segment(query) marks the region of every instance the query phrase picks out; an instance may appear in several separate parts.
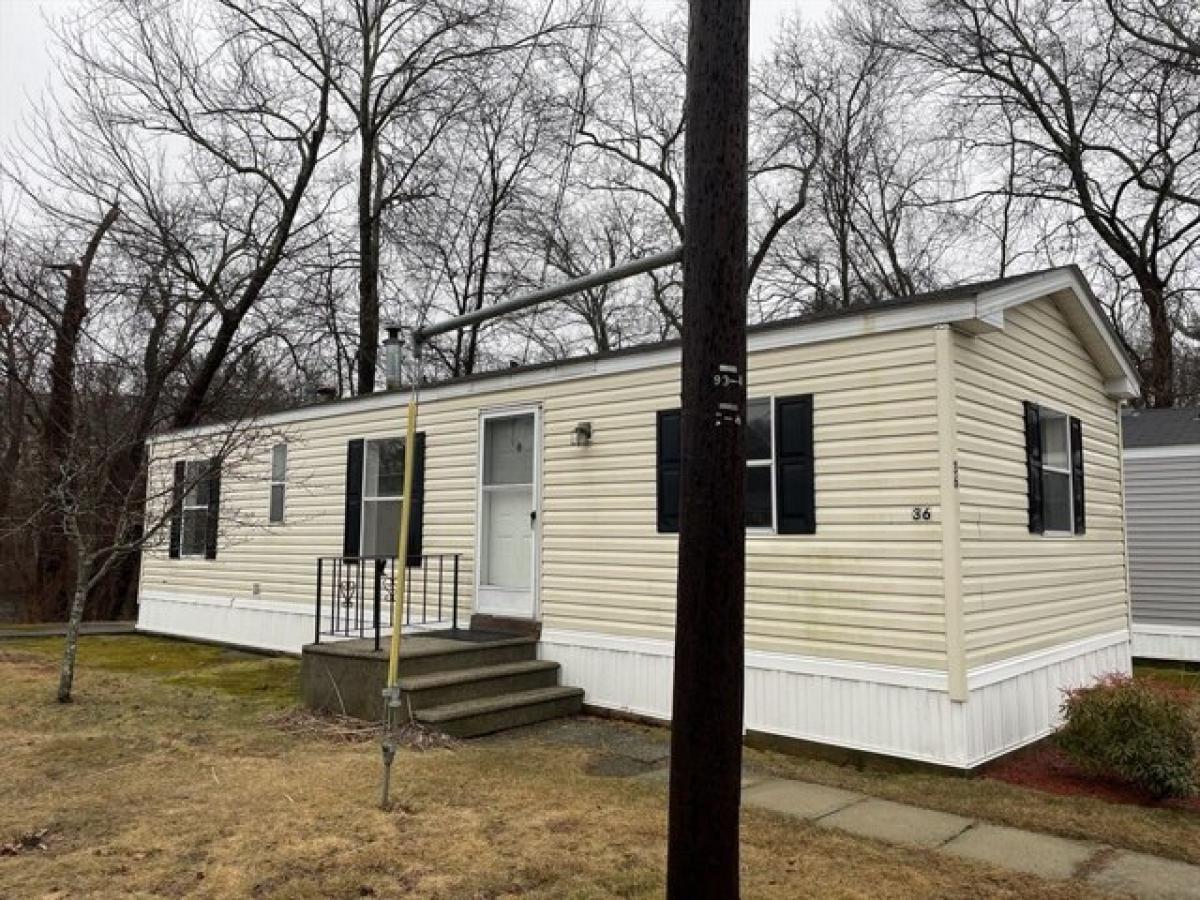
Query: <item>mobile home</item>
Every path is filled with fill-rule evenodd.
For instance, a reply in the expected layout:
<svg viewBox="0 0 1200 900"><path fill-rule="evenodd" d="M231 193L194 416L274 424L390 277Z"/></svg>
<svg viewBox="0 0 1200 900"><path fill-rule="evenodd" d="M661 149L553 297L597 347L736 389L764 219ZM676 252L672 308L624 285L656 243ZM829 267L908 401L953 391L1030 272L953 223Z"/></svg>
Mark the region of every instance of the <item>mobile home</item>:
<svg viewBox="0 0 1200 900"><path fill-rule="evenodd" d="M1124 418L1124 466L1132 606L1133 656L1200 663L1200 410L1193 408L1174 409L1129 411Z"/></svg>
<svg viewBox="0 0 1200 900"><path fill-rule="evenodd" d="M1120 406L1138 393L1136 377L1078 269L1067 267L750 328L747 416L746 730L968 769L1047 733L1057 724L1061 690L1130 666L1129 598L1122 491ZM444 585L456 585L458 625L482 615L492 626L525 622L537 633L537 656L559 663L565 683L582 687L589 706L661 719L670 717L678 490L679 347L668 343L445 381L422 388L413 513L418 526L408 551L414 574L406 609L422 622L446 624L454 608ZM144 630L295 652L316 639L328 617L351 601L327 585L331 568L396 553L404 390L300 408L261 419L272 444L221 471L219 484L182 492L168 542L143 555L138 626ZM152 479L185 479L200 442L220 439L222 425L163 435L151 442Z"/></svg>

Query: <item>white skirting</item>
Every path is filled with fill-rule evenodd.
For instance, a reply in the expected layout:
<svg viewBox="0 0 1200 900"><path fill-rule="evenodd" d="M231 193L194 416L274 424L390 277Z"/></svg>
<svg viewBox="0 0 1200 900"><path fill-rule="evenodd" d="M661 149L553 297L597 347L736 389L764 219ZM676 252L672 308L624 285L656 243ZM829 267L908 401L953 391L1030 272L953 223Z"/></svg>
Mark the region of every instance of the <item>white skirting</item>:
<svg viewBox="0 0 1200 900"><path fill-rule="evenodd" d="M1133 657L1190 662L1200 662L1200 626L1179 626L1139 623L1135 622L1132 629Z"/></svg>
<svg viewBox="0 0 1200 900"><path fill-rule="evenodd" d="M1087 684L1106 673L1130 671L1130 635L1122 631L1093 637L971 670L968 674L968 701L959 704L948 699L946 672L754 651L746 653L745 726L748 730L966 769L1049 734L1058 725L1062 690ZM586 704L661 719L670 718L673 648L670 641L548 630L542 633L538 655L561 663L563 683L584 688ZM314 609L308 605L260 599L201 596L149 590L140 596L138 630L296 654L314 638ZM1200 646L1200 633L1190 639Z"/></svg>
<svg viewBox="0 0 1200 900"><path fill-rule="evenodd" d="M1087 684L1106 673L1130 671L1129 636L1124 631L1087 639L970 671L968 700L961 704L949 700L945 672L747 651L745 727L750 730L960 768L970 768L1050 733L1059 724L1062 690ZM605 636L578 632L544 631L539 654L562 664L562 682L584 688L586 704L668 720L671 713L672 644L667 641Z"/></svg>
<svg viewBox="0 0 1200 900"><path fill-rule="evenodd" d="M315 640L315 609L311 605L276 600L192 595L144 589L139 597L137 630L145 632L267 650L299 654L303 646ZM450 621L404 628L405 633L449 627ZM338 639L322 636L322 642Z"/></svg>

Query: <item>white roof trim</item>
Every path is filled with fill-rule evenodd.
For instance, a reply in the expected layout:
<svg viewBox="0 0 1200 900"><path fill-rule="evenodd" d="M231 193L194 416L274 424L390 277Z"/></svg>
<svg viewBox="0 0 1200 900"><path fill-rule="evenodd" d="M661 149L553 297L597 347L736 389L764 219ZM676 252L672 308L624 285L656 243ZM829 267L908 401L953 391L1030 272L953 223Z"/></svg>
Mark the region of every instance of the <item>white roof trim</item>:
<svg viewBox="0 0 1200 900"><path fill-rule="evenodd" d="M1005 310L1047 296L1055 297L1105 377L1105 391L1114 399L1131 399L1139 397L1137 376L1097 310L1087 283L1074 268L1061 268L969 297L864 310L861 314L807 322L752 332L747 339L750 353L938 325L951 325L971 335L1002 330ZM680 348L675 346L593 359L566 360L554 365L435 385L421 390L421 400L434 400L491 393L573 379L650 369L679 363ZM402 409L408 402L408 392L385 392L353 400L335 401L267 415L259 420L263 425L278 426L381 409ZM186 434L193 437L222 431L227 425L217 423L151 437L148 444L170 441Z"/></svg>

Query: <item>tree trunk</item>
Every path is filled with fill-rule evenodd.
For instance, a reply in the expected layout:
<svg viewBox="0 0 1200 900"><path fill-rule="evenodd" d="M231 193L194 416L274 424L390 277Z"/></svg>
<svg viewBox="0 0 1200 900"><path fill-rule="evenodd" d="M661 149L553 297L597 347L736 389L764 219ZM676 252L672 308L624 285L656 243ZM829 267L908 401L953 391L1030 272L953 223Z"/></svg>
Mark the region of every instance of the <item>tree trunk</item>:
<svg viewBox="0 0 1200 900"><path fill-rule="evenodd" d="M682 369L682 463L672 722L667 889L669 899L736 898L739 891L739 820L743 709L744 559L744 437L746 348L748 57L749 0L691 0L688 57Z"/></svg>
<svg viewBox="0 0 1200 900"><path fill-rule="evenodd" d="M358 232L360 268L359 277L359 341L357 359L357 391L359 395L374 393L379 339L379 297L378 290L379 266L378 217L374 208L374 148L375 138L367 129L360 132L362 144L358 180Z"/></svg>
<svg viewBox="0 0 1200 900"><path fill-rule="evenodd" d="M1175 397L1173 341L1174 328L1166 303L1164 286L1154 279L1139 279L1140 296L1147 313L1150 331L1150 351L1143 370L1144 385L1143 389L1147 406L1154 408L1168 408L1174 405Z"/></svg>
<svg viewBox="0 0 1200 900"><path fill-rule="evenodd" d="M57 700L61 703L71 702L79 633L87 598L90 567L85 553L81 549L76 555L76 564L75 591L70 608L63 659L61 664Z"/></svg>
<svg viewBox="0 0 1200 900"><path fill-rule="evenodd" d="M67 273L63 311L56 332L49 373L50 389L46 410L43 442L45 450L43 475L48 494L62 481L74 429L75 407L74 378L78 346L87 312L87 293L90 268L103 237L116 221L119 211L115 203L96 227L80 260L65 266ZM54 512L39 529L37 543L37 591L41 617L59 620L66 608L66 589L70 568L61 512Z"/></svg>

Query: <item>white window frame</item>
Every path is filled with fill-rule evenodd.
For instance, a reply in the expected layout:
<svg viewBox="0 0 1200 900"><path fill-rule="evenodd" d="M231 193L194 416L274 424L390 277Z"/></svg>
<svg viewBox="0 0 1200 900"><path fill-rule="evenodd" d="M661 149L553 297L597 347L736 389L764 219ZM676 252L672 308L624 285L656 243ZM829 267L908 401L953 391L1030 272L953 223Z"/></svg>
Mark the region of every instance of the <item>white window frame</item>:
<svg viewBox="0 0 1200 900"><path fill-rule="evenodd" d="M1040 407L1039 426L1043 433L1039 435L1039 440L1042 444L1042 504L1043 536L1054 537L1071 537L1075 536L1074 525L1074 475L1072 467L1073 448L1070 421L1070 414L1044 405ZM1067 477L1067 516L1068 528L1064 530L1045 527L1048 520L1046 509L1045 475L1047 471ZM1065 433L1066 459L1065 467L1052 466L1047 463L1046 444L1044 439L1044 425L1047 418L1061 420Z"/></svg>
<svg viewBox="0 0 1200 900"><path fill-rule="evenodd" d="M188 487L183 496L180 507L180 526L179 559L207 559L208 534L207 532L209 525L208 519L210 503L207 501L202 504L194 502L189 503L189 498L197 494L201 483L211 476L206 471L210 464L210 460L184 460L184 482ZM187 552L187 530L188 512L203 511L204 517L204 541L199 552ZM199 477L202 472L204 478Z"/></svg>
<svg viewBox="0 0 1200 900"><path fill-rule="evenodd" d="M268 524L275 525L286 523L287 480L288 448L287 442L281 442L272 446L270 456L268 478ZM279 518L273 518L273 498L276 487L280 489L281 498ZM275 456L280 450L283 454L282 477L275 478Z"/></svg>
<svg viewBox="0 0 1200 900"><path fill-rule="evenodd" d="M364 551L364 544L367 530L365 526L366 516L366 507L367 503L388 502L398 502L401 515L403 509L404 497L402 492L396 495L383 495L371 496L368 492L368 478L370 469L368 462L371 446L393 442L399 443L407 451L404 437L364 438L363 471L361 493L359 557L364 559L367 555ZM398 544L391 553L378 555L383 556L396 556L399 550Z"/></svg>
<svg viewBox="0 0 1200 900"><path fill-rule="evenodd" d="M747 397L747 429L749 416L749 407L751 403L766 403L768 410L770 450L768 458L754 460L746 459L746 468L770 468L770 476L771 522L769 526L746 526L745 530L748 535L775 535L777 527L776 452L775 416L775 398L773 394L765 397Z"/></svg>

